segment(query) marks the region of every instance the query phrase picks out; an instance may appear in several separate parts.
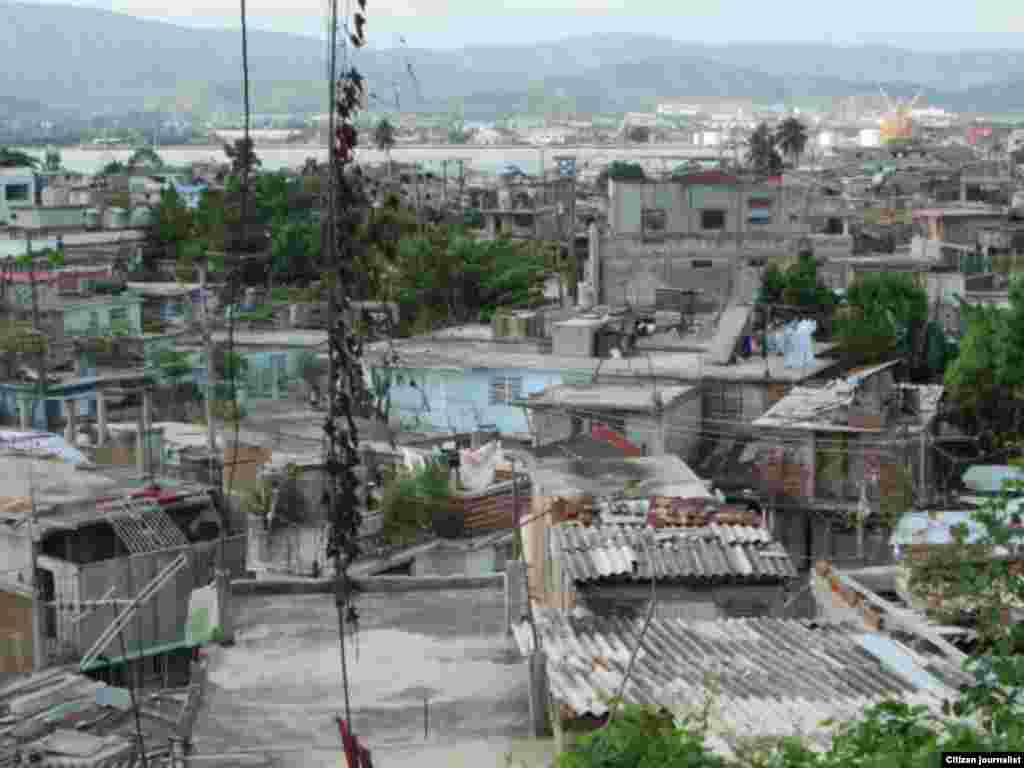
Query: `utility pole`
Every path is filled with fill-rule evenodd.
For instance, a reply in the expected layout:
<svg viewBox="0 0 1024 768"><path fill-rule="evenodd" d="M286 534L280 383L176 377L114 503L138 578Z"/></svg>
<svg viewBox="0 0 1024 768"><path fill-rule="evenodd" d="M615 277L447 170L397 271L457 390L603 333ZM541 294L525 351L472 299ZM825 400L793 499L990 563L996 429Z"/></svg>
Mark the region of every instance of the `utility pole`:
<svg viewBox="0 0 1024 768"><path fill-rule="evenodd" d="M204 411L207 424L207 446L209 454L210 477L214 477L214 466L216 451L216 429L213 416L212 401L214 390L214 380L215 376L213 343L206 297L207 289L207 264L201 262L199 266L200 284L200 318L206 364L207 390L204 400ZM235 307L231 307L229 311L235 312Z"/></svg>
<svg viewBox="0 0 1024 768"><path fill-rule="evenodd" d="M40 323L40 314L37 291L36 276L36 264L32 252L31 233L26 229L26 245L28 258L33 322L33 330L37 337L41 334ZM43 410L44 429L49 427L46 408L47 382L46 359L47 352L45 344L40 343L38 353L37 375L38 379L37 386L40 400ZM29 422L34 422L34 412Z"/></svg>
<svg viewBox="0 0 1024 768"><path fill-rule="evenodd" d="M37 512L36 503L36 493L34 481L34 471L30 466L30 515L28 523L28 531L30 546L29 582L32 596L32 629L33 671L37 672L45 668L48 664L43 628L43 612L44 608L37 578L37 563L39 551L39 546L36 525Z"/></svg>
<svg viewBox="0 0 1024 768"><path fill-rule="evenodd" d="M337 62L338 28L338 0L331 0L329 39L330 43L329 62L329 144L328 209L327 213L328 231L328 264L337 271L338 264L337 209L337 184L343 168L338 153L338 140L335 134L338 114ZM336 574L335 604L338 616L340 655L346 728L352 729L346 646L346 615L350 588L343 568L341 550L337 547L333 557ZM337 354L332 350L329 356L329 424L333 424L339 401ZM328 325L330 341L333 345L339 321L336 305L345 287L335 277L328 303ZM331 516L337 526L337 510L338 478L333 473L329 479L328 488ZM334 448L335 435L328 434L328 461L338 460ZM416 175L417 219L419 224L418 183L418 163L413 163Z"/></svg>

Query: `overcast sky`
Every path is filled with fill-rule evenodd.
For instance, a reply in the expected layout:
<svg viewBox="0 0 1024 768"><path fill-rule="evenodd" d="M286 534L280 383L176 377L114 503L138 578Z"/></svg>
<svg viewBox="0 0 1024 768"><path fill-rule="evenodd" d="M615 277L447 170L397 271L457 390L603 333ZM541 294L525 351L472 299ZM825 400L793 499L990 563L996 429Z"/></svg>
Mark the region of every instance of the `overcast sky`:
<svg viewBox="0 0 1024 768"><path fill-rule="evenodd" d="M1024 3L1020 0L968 0L944 6L934 0L860 0L846 3L799 0L769 3L758 0L703 0L702 4L671 0L415 0L367 0L368 34L374 47L391 47L402 34L410 47L455 48L474 44L526 43L584 34L607 32L657 33L682 40L715 43L734 41L807 41L843 44L886 44L922 50L946 50L968 48L1021 48L1024 32ZM227 0L37 0L44 2L71 2L189 26L238 26L238 3ZM255 28L322 36L328 0L247 0L250 23ZM355 7L355 0L339 0L340 8Z"/></svg>

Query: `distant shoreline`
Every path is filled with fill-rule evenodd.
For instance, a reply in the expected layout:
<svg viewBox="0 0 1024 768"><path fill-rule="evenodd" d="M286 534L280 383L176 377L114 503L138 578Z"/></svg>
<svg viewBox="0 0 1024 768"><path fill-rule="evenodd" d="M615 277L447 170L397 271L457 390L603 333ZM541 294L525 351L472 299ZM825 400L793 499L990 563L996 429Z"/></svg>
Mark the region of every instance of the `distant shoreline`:
<svg viewBox="0 0 1024 768"><path fill-rule="evenodd" d="M686 144L651 143L626 145L618 144L529 145L519 144L479 145L421 144L397 144L391 152L434 150L453 152L509 151L564 152L576 150L599 150L639 152L649 151L653 152L668 149L693 151L701 148L694 145ZM297 151L324 152L328 149L326 145L255 143L255 149ZM157 147L155 151L194 151L223 152L223 144L193 144L175 145L169 144ZM68 149L87 152L133 152L137 147L116 146L67 145L57 149ZM376 153L382 151L371 146L360 149ZM709 155L721 154L716 149L712 148L707 150ZM29 150L41 148L25 147Z"/></svg>

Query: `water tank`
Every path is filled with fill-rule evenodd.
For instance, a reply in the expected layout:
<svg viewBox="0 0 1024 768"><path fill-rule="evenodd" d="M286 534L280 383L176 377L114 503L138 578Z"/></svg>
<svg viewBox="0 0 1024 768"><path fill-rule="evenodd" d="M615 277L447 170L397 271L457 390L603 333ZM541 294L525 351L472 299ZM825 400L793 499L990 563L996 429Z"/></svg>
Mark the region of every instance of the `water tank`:
<svg viewBox="0 0 1024 768"><path fill-rule="evenodd" d="M100 212L96 209L87 209L84 213L84 226L88 229L98 229L100 226Z"/></svg>
<svg viewBox="0 0 1024 768"><path fill-rule="evenodd" d="M107 229L123 229L128 227L129 223L129 214L125 209L117 207L112 207L107 209L104 222Z"/></svg>
<svg viewBox="0 0 1024 768"><path fill-rule="evenodd" d="M143 206L132 209L129 220L131 228L144 228L149 226L152 220L152 212L150 208Z"/></svg>

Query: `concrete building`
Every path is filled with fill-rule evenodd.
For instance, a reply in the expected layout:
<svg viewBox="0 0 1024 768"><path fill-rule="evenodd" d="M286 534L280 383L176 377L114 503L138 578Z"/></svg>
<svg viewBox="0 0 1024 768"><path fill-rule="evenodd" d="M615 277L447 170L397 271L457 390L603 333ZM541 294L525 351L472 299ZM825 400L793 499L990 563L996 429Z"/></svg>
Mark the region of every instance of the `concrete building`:
<svg viewBox="0 0 1024 768"><path fill-rule="evenodd" d="M801 247L810 247L820 259L852 254L853 239L844 233L851 212L836 204L835 210L819 207L808 213L808 188L778 184L753 184L716 170L669 180L647 181L615 180L611 181L607 233L591 226L587 282L597 304L627 303L653 307L658 289L701 290L725 302L733 289L737 269L747 264L792 257ZM838 230L838 234L818 234L818 230Z"/></svg>
<svg viewBox="0 0 1024 768"><path fill-rule="evenodd" d="M7 524L0 533L0 550L9 569L4 578L4 584L30 583L28 573L32 563L25 519L31 509L36 516L38 599L44 602L41 633L44 646L31 650L40 665L78 661L111 624L111 613L96 609L92 601L133 600L161 570L183 553L186 559L167 585L139 606L138 620L125 627L125 638L132 649L143 649L146 655L161 655L185 644L189 593L212 582L213 557L220 528L211 499L203 488L164 484L159 493L140 495L134 486L94 472L83 472L68 463L5 455L0 462L9 478L0 515ZM244 571L244 540L230 538L225 561L237 577ZM3 626L4 630L24 633L24 628Z"/></svg>
<svg viewBox="0 0 1024 768"><path fill-rule="evenodd" d="M500 177L497 187L486 191L481 209L485 222L485 238L494 239L501 233L516 238L565 242L573 236L575 228L576 180L553 173L541 178L523 177L509 174Z"/></svg>
<svg viewBox="0 0 1024 768"><path fill-rule="evenodd" d="M931 488L933 465L927 445L943 387L896 384L894 372L899 360L884 364L850 371L847 376L817 387L796 387L754 422L761 455L759 471L761 493L775 500L777 512L775 531L801 569L807 569L817 557L864 564L888 562L892 555L886 543L884 504L910 504L911 491ZM848 523L834 526L828 515L866 515L874 532L859 541ZM806 510L817 510L826 514L808 515Z"/></svg>
<svg viewBox="0 0 1024 768"><path fill-rule="evenodd" d="M1006 220L1006 209L985 206L959 205L953 206L915 209L912 215L915 222L925 239L958 245L972 247L979 245L980 233Z"/></svg>
<svg viewBox="0 0 1024 768"><path fill-rule="evenodd" d="M27 208L37 205L39 192L37 178L32 168L0 168L0 226L10 224L12 214L23 208Z"/></svg>
<svg viewBox="0 0 1024 768"><path fill-rule="evenodd" d="M562 385L549 388L527 398L526 405L530 412L530 430L534 437L534 447L539 449L564 441L570 441L584 434L607 439L622 438L622 447L627 454L650 456L672 454L688 462L696 445L701 423L701 393L699 387L669 386L658 388L654 385L634 386L604 384L583 387Z"/></svg>
<svg viewBox="0 0 1024 768"><path fill-rule="evenodd" d="M542 352L539 338L515 349L508 341L437 339L412 339L394 344L401 361L401 368L386 367L382 350L368 353L367 366L394 377L390 392L392 421L410 429L428 426L435 430L469 432L484 424L493 424L502 435L534 440L523 406L530 395L561 385L590 388L600 375L601 384L659 389L681 385L700 385L702 417L748 422L759 416L795 383L807 380L834 366L836 362L823 357L830 347L818 345L814 362L802 368L788 368L783 357L774 353L723 363L714 363L705 348L710 347L706 339L702 346L664 350L643 350L631 357L600 357L578 350L571 355ZM730 326L714 344L730 353L741 342L746 322ZM676 335L674 330L659 335L667 340Z"/></svg>

